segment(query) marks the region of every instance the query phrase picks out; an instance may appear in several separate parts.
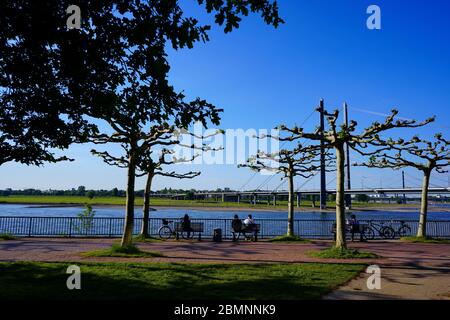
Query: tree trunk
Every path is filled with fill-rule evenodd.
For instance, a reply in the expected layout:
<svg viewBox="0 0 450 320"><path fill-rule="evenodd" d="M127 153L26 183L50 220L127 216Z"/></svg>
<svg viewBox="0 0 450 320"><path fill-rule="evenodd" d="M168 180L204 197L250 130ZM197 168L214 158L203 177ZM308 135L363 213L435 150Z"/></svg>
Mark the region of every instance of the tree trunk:
<svg viewBox="0 0 450 320"><path fill-rule="evenodd" d="M135 189L135 181L136 161L135 157L134 150L130 150L127 182L126 197L126 212L124 228L123 234L121 242L121 246L124 247L132 244L132 240L134 225L134 209L135 197L134 193Z"/></svg>
<svg viewBox="0 0 450 320"><path fill-rule="evenodd" d="M143 237L148 237L149 235L149 223L150 201L150 194L152 182L154 175L154 171L152 170L148 172L146 184L144 192L143 218L142 225L140 235Z"/></svg>
<svg viewBox="0 0 450 320"><path fill-rule="evenodd" d="M428 200L428 190L431 172L429 171L424 171L421 200L421 206L419 224L417 233L417 237L426 237L426 224L427 220Z"/></svg>
<svg viewBox="0 0 450 320"><path fill-rule="evenodd" d="M288 203L288 224L287 235L289 236L293 236L294 234L294 195L293 178L293 173L291 170L288 174L288 186L289 190Z"/></svg>
<svg viewBox="0 0 450 320"><path fill-rule="evenodd" d="M336 155L336 165L337 169L336 184L336 241L335 246L342 249L346 248L345 227L345 203L344 199L345 195L344 187L345 179L345 174L344 170L345 164L345 157L343 145L339 145L335 147Z"/></svg>

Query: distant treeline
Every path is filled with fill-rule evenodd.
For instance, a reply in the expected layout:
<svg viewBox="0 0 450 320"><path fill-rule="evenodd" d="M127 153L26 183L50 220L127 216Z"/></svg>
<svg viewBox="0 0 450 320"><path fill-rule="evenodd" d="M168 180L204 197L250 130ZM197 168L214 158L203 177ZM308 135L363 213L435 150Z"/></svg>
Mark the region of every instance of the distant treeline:
<svg viewBox="0 0 450 320"><path fill-rule="evenodd" d="M28 195L31 196L86 196L91 198L96 197L106 197L110 196L117 197L125 197L126 193L125 190L121 190L117 188L114 188L110 190L106 190L102 189L98 190L89 190L84 186L79 186L78 188L74 188L65 190L57 190L53 189L47 190L34 189L32 188L20 190L16 190L9 188L4 190L0 190L0 196ZM184 193L188 195L192 195L195 192L207 191L205 190L199 190L193 189L187 190L179 189L165 188L151 193L156 195L161 194L177 194ZM144 193L144 189L135 191L135 195L139 197L143 197ZM226 188L223 191L230 191L230 189ZM213 191L222 191L220 188Z"/></svg>

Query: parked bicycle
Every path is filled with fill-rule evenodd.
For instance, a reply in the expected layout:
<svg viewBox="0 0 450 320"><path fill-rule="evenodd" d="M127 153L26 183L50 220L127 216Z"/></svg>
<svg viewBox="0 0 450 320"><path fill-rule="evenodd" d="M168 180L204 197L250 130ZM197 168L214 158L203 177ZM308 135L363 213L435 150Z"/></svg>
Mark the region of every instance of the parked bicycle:
<svg viewBox="0 0 450 320"><path fill-rule="evenodd" d="M162 219L162 226L159 228L158 233L160 238L165 240L169 239L173 236L177 238L181 235L182 239L193 239L196 231L198 233L203 232L203 229L193 228L190 230L184 230L182 221L178 222L171 221L166 219ZM197 225L193 226L197 228ZM203 224L200 226L203 227Z"/></svg>
<svg viewBox="0 0 450 320"><path fill-rule="evenodd" d="M365 237L370 240L374 239L376 235L376 233L383 238L388 239L392 239L396 236L396 231L390 226L388 226L383 223L376 223L372 221L368 221L368 224L365 230Z"/></svg>
<svg viewBox="0 0 450 320"><path fill-rule="evenodd" d="M411 229L409 225L407 225L404 221L400 221L400 225L396 232L399 236L400 237L404 237L410 235L411 235Z"/></svg>
<svg viewBox="0 0 450 320"><path fill-rule="evenodd" d="M159 228L158 233L161 239L170 239L174 234L174 232L171 226L173 223L173 221L170 221L166 219L162 219L162 226Z"/></svg>

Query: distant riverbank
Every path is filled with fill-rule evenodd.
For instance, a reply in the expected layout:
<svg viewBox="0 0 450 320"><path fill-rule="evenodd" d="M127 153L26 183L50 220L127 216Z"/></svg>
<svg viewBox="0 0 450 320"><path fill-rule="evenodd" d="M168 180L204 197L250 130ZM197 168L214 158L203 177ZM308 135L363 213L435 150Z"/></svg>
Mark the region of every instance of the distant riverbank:
<svg viewBox="0 0 450 320"><path fill-rule="evenodd" d="M54 208L58 207L62 208L67 207L80 207L89 204L96 207L125 207L125 197L97 197L91 198L79 196L2 196L0 199L0 204L21 204L44 208L49 207ZM220 209L222 211L234 211L238 210L242 211L277 212L286 212L287 208L287 201L277 201L277 205L270 205L264 202L261 202L255 205L243 202L239 203L235 202L231 202L192 200L178 200L162 198L151 198L151 206L157 208L187 208L206 211L212 211ZM419 203L403 204L373 203L353 203L352 211L380 211L411 212L418 212L419 208ZM328 208L323 210L313 206L311 201L303 200L300 207L295 207L295 212L330 212L334 211L335 202L328 202ZM450 206L430 206L434 212L450 212ZM135 203L137 208L143 206L143 198L137 197Z"/></svg>

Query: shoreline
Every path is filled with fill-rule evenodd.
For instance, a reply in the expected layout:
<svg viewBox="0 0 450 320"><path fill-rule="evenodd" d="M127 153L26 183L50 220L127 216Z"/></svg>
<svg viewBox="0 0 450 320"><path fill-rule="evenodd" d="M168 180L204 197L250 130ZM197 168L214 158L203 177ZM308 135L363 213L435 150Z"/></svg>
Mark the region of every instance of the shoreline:
<svg viewBox="0 0 450 320"><path fill-rule="evenodd" d="M277 212L284 213L287 211L287 207L253 207L237 206L233 207L221 206L207 206L185 205L151 205L151 211L156 211L159 209L174 209L187 210L191 209L201 211L225 211L230 212L234 211L255 212ZM404 212L419 213L419 206L415 207L386 207L382 206L360 207L357 206L349 210L346 210L347 213L356 212L376 212L380 211L389 212ZM83 208L85 205L78 203L44 203L22 202L0 202L0 205L15 205L19 204L34 208ZM326 209L302 207L293 209L296 212L321 213L326 213L335 212L335 207L330 207ZM124 205L112 204L92 204L92 208L124 208ZM430 207L432 212L445 213L450 212L450 208L434 207ZM141 208L143 205L135 205L135 208Z"/></svg>

